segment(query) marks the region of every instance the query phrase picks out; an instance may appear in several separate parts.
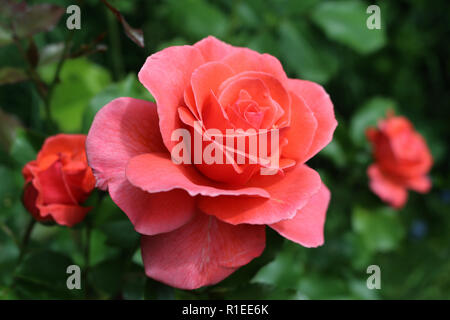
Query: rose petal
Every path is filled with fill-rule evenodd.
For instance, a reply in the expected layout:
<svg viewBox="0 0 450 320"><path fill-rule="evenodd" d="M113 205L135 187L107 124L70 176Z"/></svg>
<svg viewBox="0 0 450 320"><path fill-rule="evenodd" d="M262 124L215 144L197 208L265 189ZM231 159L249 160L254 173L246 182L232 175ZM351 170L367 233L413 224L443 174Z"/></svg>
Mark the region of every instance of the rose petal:
<svg viewBox="0 0 450 320"><path fill-rule="evenodd" d="M211 61L217 61L221 60L225 57L231 53L240 49L241 48L234 47L224 42L223 42L212 36L209 36L194 44L195 48L199 49L203 57L206 62Z"/></svg>
<svg viewBox="0 0 450 320"><path fill-rule="evenodd" d="M153 193L162 192L178 189L186 190L191 196L195 196L199 194L213 197L221 195L249 195L268 198L269 194L264 189L256 187L248 187L236 189L219 184L205 178L200 174L196 170L192 165L175 165L167 154L149 153L134 157L129 162L126 172L127 177L131 184L147 192Z"/></svg>
<svg viewBox="0 0 450 320"><path fill-rule="evenodd" d="M283 84L287 78L282 66L278 59L268 54L261 54L257 52L247 48L236 48L236 50L223 58L222 62L226 63L234 70L235 74L248 71L255 71L267 73L272 75L282 82Z"/></svg>
<svg viewBox="0 0 450 320"><path fill-rule="evenodd" d="M66 226L71 227L78 223L82 221L91 208L87 207L82 207L77 205L57 204L42 205L38 204L37 206L40 212L40 214L44 219L51 216L57 224Z"/></svg>
<svg viewBox="0 0 450 320"><path fill-rule="evenodd" d="M57 134L46 139L37 157L37 162L43 161L41 160L48 156L53 156L56 154L63 153L65 152L69 154L84 153L84 151L86 136L84 135L77 135Z"/></svg>
<svg viewBox="0 0 450 320"><path fill-rule="evenodd" d="M291 116L291 123L289 129L287 130L286 137L288 140L288 144L283 149L282 155L287 158L294 159L299 163L303 163L306 161L318 127L318 123L312 112L302 99L295 94L291 94L292 101L291 108L292 115Z"/></svg>
<svg viewBox="0 0 450 320"><path fill-rule="evenodd" d="M39 192L43 204L49 204L54 203L70 205L78 205L77 197L79 194L75 195L72 191L65 178L62 171L62 165L59 161L53 163L49 168L43 171L38 173L33 182L34 185Z"/></svg>
<svg viewBox="0 0 450 320"><path fill-rule="evenodd" d="M314 195L310 199L306 205L300 210L296 214L292 219L284 220L269 226L286 238L306 247L316 247L322 245L324 242L324 228L326 213L330 199L331 194L325 185L322 184L320 190Z"/></svg>
<svg viewBox="0 0 450 320"><path fill-rule="evenodd" d="M215 284L228 276L238 268L248 263L263 252L265 245L265 227L245 225L234 226L221 222L214 217L199 213L193 220L184 226L172 232L154 236L142 236L142 255L147 276L172 286L183 289L195 289L203 286Z"/></svg>
<svg viewBox="0 0 450 320"><path fill-rule="evenodd" d="M406 188L392 180L382 173L377 165L371 165L368 169L368 175L370 179L369 185L372 191L380 197L384 201L388 203L395 208L399 208L403 207L407 200L407 192Z"/></svg>
<svg viewBox="0 0 450 320"><path fill-rule="evenodd" d="M264 199L253 197L243 197L221 196L216 198L206 197L200 197L198 200L198 207L204 212L215 216L223 221L234 225L243 223L256 224L270 224L278 222L282 220L292 218L298 210L304 207L308 202L311 196L318 192L321 185L320 177L317 172L305 165L296 165L295 167L287 171L284 176L280 174L269 176L255 176L246 186L262 188L271 195L269 199Z"/></svg>
<svg viewBox="0 0 450 320"><path fill-rule="evenodd" d="M429 177L427 176L418 176L420 177L411 178L407 180L407 186L411 189L421 193L428 193L431 188L431 181Z"/></svg>
<svg viewBox="0 0 450 320"><path fill-rule="evenodd" d="M289 125L290 121L291 113L291 98L289 94L286 89L279 80L270 74L262 72L249 71L247 72L243 72L230 78L223 82L219 88L219 91L221 91L225 88L231 83L235 81L240 78L255 78L261 80L265 84L269 91L272 98L280 105L284 112L281 118L277 122L279 126Z"/></svg>
<svg viewBox="0 0 450 320"><path fill-rule="evenodd" d="M131 157L151 151L167 152L160 135L158 124L158 117L155 103L129 98L121 98L112 101L98 112L91 127L86 144L88 160L96 176L98 185L104 189L108 188L112 199L128 216L138 232L145 234L154 234L174 230L190 220L195 212L193 208L193 199L181 191L168 192L157 195L144 192L129 183L125 176L126 166ZM167 199L177 199L169 207Z"/></svg>
<svg viewBox="0 0 450 320"><path fill-rule="evenodd" d="M158 52L148 57L138 75L140 81L150 92L156 100L159 119L159 125L164 143L170 151L176 143L170 140L173 131L181 126L177 110L179 106L184 105L184 91L188 87L192 73L195 69L204 63L204 59L199 49L192 46L173 46Z"/></svg>
<svg viewBox="0 0 450 320"><path fill-rule="evenodd" d="M112 183L109 188L110 195L114 202L125 212L135 228L136 231L145 235L152 235L172 231L180 227L192 219L195 213L195 199L191 197L183 190L176 190L151 194L144 191L134 186L127 181L123 180L122 182Z"/></svg>
<svg viewBox="0 0 450 320"><path fill-rule="evenodd" d="M162 152L166 150L163 144L159 130L158 123L158 117L155 104L147 101L130 98L120 98L112 101L103 107L97 114L91 126L86 143L86 148L89 165L92 168L97 181L97 186L104 190L110 182L125 179L125 169L129 159L137 155L154 151L158 152Z"/></svg>
<svg viewBox="0 0 450 320"><path fill-rule="evenodd" d="M233 76L233 72L231 68L225 64L218 62L209 62L199 67L192 73L191 82L192 89L194 94L197 108L199 114L201 118L202 117L205 101L211 95L211 91L216 94L221 83L230 77Z"/></svg>
<svg viewBox="0 0 450 320"><path fill-rule="evenodd" d="M313 113L317 121L318 125L316 130L314 139L308 152L305 161L311 158L327 145L332 139L334 131L337 125L334 113L333 105L328 95L322 86L310 81L294 79L289 79L287 82L289 89L295 94L302 98Z"/></svg>

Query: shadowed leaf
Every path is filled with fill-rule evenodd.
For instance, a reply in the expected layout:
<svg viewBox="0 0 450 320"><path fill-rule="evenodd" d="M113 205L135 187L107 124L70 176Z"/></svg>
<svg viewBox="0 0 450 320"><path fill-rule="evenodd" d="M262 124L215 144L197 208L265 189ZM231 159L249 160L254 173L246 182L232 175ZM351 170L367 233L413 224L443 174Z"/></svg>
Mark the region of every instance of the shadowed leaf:
<svg viewBox="0 0 450 320"><path fill-rule="evenodd" d="M3 67L5 68L0 68L0 85L7 84L12 84L23 81L28 79L28 77L26 73L21 69L10 67Z"/></svg>

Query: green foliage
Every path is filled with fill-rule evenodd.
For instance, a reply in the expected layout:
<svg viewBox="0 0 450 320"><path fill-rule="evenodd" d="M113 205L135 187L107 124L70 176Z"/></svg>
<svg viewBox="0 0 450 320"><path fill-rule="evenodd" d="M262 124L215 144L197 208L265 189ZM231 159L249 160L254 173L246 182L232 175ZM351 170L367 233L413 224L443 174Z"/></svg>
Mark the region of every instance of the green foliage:
<svg viewBox="0 0 450 320"><path fill-rule="evenodd" d="M68 60L64 65L60 75L60 83L55 86L50 107L54 119L62 130L66 132L79 132L82 122L82 115L87 106L90 99L104 88L110 83L110 77L109 73L106 69L92 63L85 59ZM41 72L44 79L52 79L56 70L56 64L51 64L42 67Z"/></svg>
<svg viewBox="0 0 450 320"><path fill-rule="evenodd" d="M369 29L365 27L368 16L366 12L367 5L363 1L355 0L347 0L343 1L329 1L323 2L314 9L312 13L313 20L326 34L329 38L349 46L356 51L363 54L367 54L377 50L385 45L386 40L384 28L378 29Z"/></svg>

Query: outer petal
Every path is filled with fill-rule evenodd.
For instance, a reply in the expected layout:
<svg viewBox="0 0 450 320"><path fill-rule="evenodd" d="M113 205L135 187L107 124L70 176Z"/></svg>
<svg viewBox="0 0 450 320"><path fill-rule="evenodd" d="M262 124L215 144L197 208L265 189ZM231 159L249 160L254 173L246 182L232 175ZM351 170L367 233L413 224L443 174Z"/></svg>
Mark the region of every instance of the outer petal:
<svg viewBox="0 0 450 320"><path fill-rule="evenodd" d="M238 268L248 263L253 259L261 254L265 246L265 227L245 225L234 226L221 222L214 217L199 213L194 220L175 231L154 236L144 236L141 242L143 259L147 276L178 288L187 289L195 289L203 286L215 284L228 276Z"/></svg>
<svg viewBox="0 0 450 320"><path fill-rule="evenodd" d="M174 129L181 127L181 123L179 119L177 110L179 106L184 105L184 91L189 86L189 82L193 71L202 64L204 63L204 59L199 50L192 46L173 46L149 56L140 71L138 75L140 81L151 93L156 100L158 108L159 122L161 132L164 143L170 151L176 143L171 140L171 135Z"/></svg>
<svg viewBox="0 0 450 320"><path fill-rule="evenodd" d="M263 188L270 194L270 199L264 199L253 197L241 197L221 196L216 198L206 197L200 197L198 203L199 208L204 212L215 216L223 221L232 224L239 224L243 223L256 224L270 224L278 222L285 219L289 219L293 217L299 209L303 208L308 202L311 196L318 192L321 185L320 177L317 172L304 165L298 165L286 172L285 176L280 174L272 176L256 176L249 182L249 186L253 186Z"/></svg>
<svg viewBox="0 0 450 320"><path fill-rule="evenodd" d="M97 188L106 189L108 183L124 179L125 169L129 159L137 155L149 152L167 152L162 142L161 136L158 125L158 117L155 104L147 101L130 98L118 98L105 105L97 114L91 126L86 143L86 150L89 164L92 169L97 181Z"/></svg>
<svg viewBox="0 0 450 320"><path fill-rule="evenodd" d="M44 157L55 155L59 153L66 152L70 154L73 154L84 151L86 137L85 135L63 134L57 134L46 139L43 145L41 150L38 155L37 160L39 163Z"/></svg>
<svg viewBox="0 0 450 320"><path fill-rule="evenodd" d="M407 180L408 187L411 189L421 193L428 193L431 188L431 181L429 177L427 176L420 176L418 177L412 178Z"/></svg>
<svg viewBox="0 0 450 320"><path fill-rule="evenodd" d="M372 191L380 197L383 201L388 202L391 206L395 208L399 208L403 207L407 200L407 191L405 187L393 181L383 174L377 165L371 165L368 169L368 175L370 179L369 185Z"/></svg>
<svg viewBox="0 0 450 320"><path fill-rule="evenodd" d="M175 190L168 192L163 192L150 194L134 186L124 179L123 181L110 184L109 191L112 199L127 215L134 226L136 231L145 235L153 235L174 230L191 220L195 213L195 199L183 190Z"/></svg>
<svg viewBox="0 0 450 320"><path fill-rule="evenodd" d="M224 42L223 42L212 36L209 36L194 44L195 48L199 49L206 62L213 61L217 61L221 60L228 55L235 51L239 50L241 48L234 47Z"/></svg>
<svg viewBox="0 0 450 320"><path fill-rule="evenodd" d="M296 94L304 100L313 113L318 123L318 125L314 139L310 148L306 156L306 160L311 158L327 145L332 139L334 131L337 125L334 113L333 105L328 95L322 86L310 81L294 79L289 79L287 85L294 94Z"/></svg>
<svg viewBox="0 0 450 320"><path fill-rule="evenodd" d="M38 209L39 207L40 215L44 218L51 216L56 223L62 225L70 227L82 221L91 208L87 207L82 207L77 205L55 204L51 204L47 205L37 205Z"/></svg>
<svg viewBox="0 0 450 320"><path fill-rule="evenodd" d="M121 98L112 101L98 112L91 127L86 144L88 160L97 179L97 185L104 189L108 188L112 199L128 216L138 232L145 234L155 234L161 232L167 232L177 228L191 219L194 213L193 199L181 191L176 191L155 195L149 194L131 185L127 180L125 174L127 164L131 157L152 151L167 152L162 142L158 125L158 117L155 104L146 101L129 98ZM175 200L169 207L168 202L170 198ZM147 170L153 170L150 166Z"/></svg>
<svg viewBox="0 0 450 320"><path fill-rule="evenodd" d="M318 123L312 112L303 100L295 94L291 94L292 102L292 106L291 111L292 113L290 126L286 134L286 138L288 139L288 144L283 149L283 156L287 158L296 160L300 163L304 163L307 159L309 155L309 151L314 140L318 125Z"/></svg>
<svg viewBox="0 0 450 320"><path fill-rule="evenodd" d="M309 201L292 219L284 220L269 226L286 238L307 247L316 247L322 245L324 242L324 228L326 213L330 199L331 193L323 183L318 193L311 197Z"/></svg>
<svg viewBox="0 0 450 320"><path fill-rule="evenodd" d="M172 162L169 156L163 154L151 153L137 156L130 160L126 174L128 179L133 185L151 193L155 193L179 189L186 190L192 197L200 194L214 197L220 195L250 195L268 198L269 194L264 189L256 187L249 187L238 189L226 188L222 185L211 181L205 178L197 172L193 166L177 165Z"/></svg>

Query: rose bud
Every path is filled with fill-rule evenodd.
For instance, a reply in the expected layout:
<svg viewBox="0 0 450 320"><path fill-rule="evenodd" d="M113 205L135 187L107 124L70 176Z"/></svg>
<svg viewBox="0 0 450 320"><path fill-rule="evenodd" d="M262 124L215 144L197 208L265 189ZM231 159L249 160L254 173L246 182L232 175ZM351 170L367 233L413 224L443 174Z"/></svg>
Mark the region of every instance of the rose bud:
<svg viewBox="0 0 450 320"><path fill-rule="evenodd" d="M369 128L366 132L368 139L372 143L375 162L368 169L369 183L371 190L383 200L395 208L400 208L404 206L407 200L407 190L410 189L418 192L425 193L429 191L431 187L431 181L427 175L432 165L433 160L430 152L424 139L414 128L410 121L404 117L398 116L388 115L387 119L381 120L378 124L378 128Z"/></svg>
<svg viewBox="0 0 450 320"><path fill-rule="evenodd" d="M38 154L37 159L31 161L25 165L22 171L25 181L23 200L24 205L36 220L43 222L47 221L70 227L82 221L90 208L81 206L90 194L95 185L95 179L87 162L85 150L86 135L60 134L47 138Z"/></svg>

